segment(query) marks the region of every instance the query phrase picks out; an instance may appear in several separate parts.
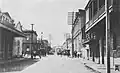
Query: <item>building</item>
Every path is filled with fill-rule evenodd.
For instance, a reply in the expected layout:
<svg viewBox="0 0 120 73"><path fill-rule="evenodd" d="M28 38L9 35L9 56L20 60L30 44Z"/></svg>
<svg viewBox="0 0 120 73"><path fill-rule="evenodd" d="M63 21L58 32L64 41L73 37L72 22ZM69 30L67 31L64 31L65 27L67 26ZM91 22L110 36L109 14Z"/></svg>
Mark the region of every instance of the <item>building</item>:
<svg viewBox="0 0 120 73"><path fill-rule="evenodd" d="M62 47L63 45L63 49L69 49L69 45L71 38L70 33L66 33L64 34L65 40L65 42L64 40Z"/></svg>
<svg viewBox="0 0 120 73"><path fill-rule="evenodd" d="M63 44L62 46L64 50L65 49L68 50L66 49L71 50L72 49L71 45L72 47L72 43L71 38L67 38Z"/></svg>
<svg viewBox="0 0 120 73"><path fill-rule="evenodd" d="M46 53L47 55L48 53L50 50L49 46L50 48L48 40L41 40L41 46L40 44L41 48L39 49L44 49Z"/></svg>
<svg viewBox="0 0 120 73"><path fill-rule="evenodd" d="M74 21L73 30L73 35L74 47L74 51L81 52L81 50L83 47L83 41L82 43L83 39L83 34L84 36L83 31L85 29L83 29L85 25L85 10L79 9L78 13L77 11L76 13Z"/></svg>
<svg viewBox="0 0 120 73"><path fill-rule="evenodd" d="M38 36L36 32L37 31L27 30L23 30L23 31L26 36L27 37L23 39L23 50L24 54L27 49L30 51L33 50L37 50L38 49L37 44L38 40L37 42L37 36ZM33 35L33 40L32 38ZM32 48L32 49L31 50L31 48Z"/></svg>
<svg viewBox="0 0 120 73"><path fill-rule="evenodd" d="M47 48L49 45L48 40L41 40L41 48Z"/></svg>
<svg viewBox="0 0 120 73"><path fill-rule="evenodd" d="M13 56L16 57L22 57L22 53L23 45L23 39L26 37L15 37L14 40L13 45L14 43L13 48ZM16 29L23 33L22 26L20 22L19 21L15 27Z"/></svg>
<svg viewBox="0 0 120 73"><path fill-rule="evenodd" d="M0 12L0 60L6 60L14 58L13 57L13 51L12 53L13 49L13 41L15 37L21 37L25 35L14 27L15 23L14 25L14 21L11 17L8 12Z"/></svg>
<svg viewBox="0 0 120 73"><path fill-rule="evenodd" d="M41 46L40 42L41 44L41 39L39 37L37 40L37 48L40 49L40 44Z"/></svg>
<svg viewBox="0 0 120 73"><path fill-rule="evenodd" d="M85 8L86 14L86 26L85 30L86 36L86 40L83 42L88 45L89 45L90 54L90 58L91 56L93 61L98 63L105 64L106 51L105 44L105 39L106 41L105 35L105 31L106 19L105 4L105 0L89 0L89 2L87 4ZM109 39L111 40L110 45L110 55L112 58L113 54L113 50L116 50L116 56L120 56L119 49L120 51L120 32L119 34L120 28L119 30L120 26L119 27L120 21L119 22L120 17L120 0L109 0L109 8L110 24L110 33L111 37Z"/></svg>

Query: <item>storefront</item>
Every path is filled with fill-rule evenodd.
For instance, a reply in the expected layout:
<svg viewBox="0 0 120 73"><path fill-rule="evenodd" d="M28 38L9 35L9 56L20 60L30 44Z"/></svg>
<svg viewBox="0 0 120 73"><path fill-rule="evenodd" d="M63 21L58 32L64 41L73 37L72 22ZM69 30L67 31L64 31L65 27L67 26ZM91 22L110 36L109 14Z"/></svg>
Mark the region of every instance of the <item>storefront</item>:
<svg viewBox="0 0 120 73"><path fill-rule="evenodd" d="M12 55L13 53L12 54L13 48L14 43L13 45L14 36L15 37L24 36L23 33L22 33L16 29L15 28L11 18L8 12L4 13L0 13L0 60L5 60L12 59Z"/></svg>

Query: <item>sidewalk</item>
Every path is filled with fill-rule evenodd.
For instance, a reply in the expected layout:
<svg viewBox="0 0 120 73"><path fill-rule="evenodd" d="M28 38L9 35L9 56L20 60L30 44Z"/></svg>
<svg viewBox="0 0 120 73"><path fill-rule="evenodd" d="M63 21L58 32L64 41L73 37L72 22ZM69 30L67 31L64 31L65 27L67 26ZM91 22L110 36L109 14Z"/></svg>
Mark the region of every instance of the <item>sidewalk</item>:
<svg viewBox="0 0 120 73"><path fill-rule="evenodd" d="M24 60L27 60L31 58L13 58L15 59L8 60L4 60L0 61L0 64L3 64L12 62L16 62Z"/></svg>
<svg viewBox="0 0 120 73"><path fill-rule="evenodd" d="M82 59L80 59L83 64L87 67L96 71L99 73L106 73L106 66L102 64L98 64L90 60L84 59L80 58ZM120 73L120 71L115 71L113 66L112 68L111 66L111 73Z"/></svg>

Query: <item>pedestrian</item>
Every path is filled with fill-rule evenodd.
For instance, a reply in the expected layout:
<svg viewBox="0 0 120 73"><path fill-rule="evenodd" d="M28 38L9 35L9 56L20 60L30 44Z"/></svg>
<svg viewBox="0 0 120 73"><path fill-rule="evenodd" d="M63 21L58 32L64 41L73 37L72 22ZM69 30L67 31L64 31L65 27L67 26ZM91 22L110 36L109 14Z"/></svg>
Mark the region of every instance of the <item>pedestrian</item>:
<svg viewBox="0 0 120 73"><path fill-rule="evenodd" d="M79 58L81 53L79 50L77 53L77 57Z"/></svg>

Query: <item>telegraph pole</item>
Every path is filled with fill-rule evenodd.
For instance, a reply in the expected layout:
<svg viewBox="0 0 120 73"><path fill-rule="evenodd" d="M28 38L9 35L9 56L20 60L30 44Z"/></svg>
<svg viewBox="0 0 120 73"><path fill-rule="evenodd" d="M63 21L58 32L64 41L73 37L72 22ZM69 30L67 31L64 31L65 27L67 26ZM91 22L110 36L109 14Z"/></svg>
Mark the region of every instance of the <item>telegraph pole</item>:
<svg viewBox="0 0 120 73"><path fill-rule="evenodd" d="M74 26L74 12L72 12L72 58L74 55L74 43L73 34L74 28L73 30Z"/></svg>
<svg viewBox="0 0 120 73"><path fill-rule="evenodd" d="M49 40L50 46L51 48L51 39L52 37L50 33L49 36Z"/></svg>
<svg viewBox="0 0 120 73"><path fill-rule="evenodd" d="M106 47L107 61L107 73L110 73L110 21L109 10L108 1L110 0L105 0L105 4L106 18Z"/></svg>
<svg viewBox="0 0 120 73"><path fill-rule="evenodd" d="M43 48L43 41L42 43L43 36L43 32L41 32L41 48Z"/></svg>
<svg viewBox="0 0 120 73"><path fill-rule="evenodd" d="M32 55L33 47L33 25L35 24L31 24L32 28L32 32L31 39L31 59L33 59L33 53Z"/></svg>

